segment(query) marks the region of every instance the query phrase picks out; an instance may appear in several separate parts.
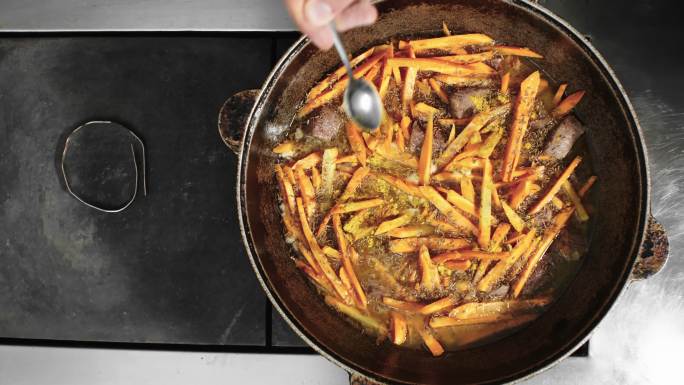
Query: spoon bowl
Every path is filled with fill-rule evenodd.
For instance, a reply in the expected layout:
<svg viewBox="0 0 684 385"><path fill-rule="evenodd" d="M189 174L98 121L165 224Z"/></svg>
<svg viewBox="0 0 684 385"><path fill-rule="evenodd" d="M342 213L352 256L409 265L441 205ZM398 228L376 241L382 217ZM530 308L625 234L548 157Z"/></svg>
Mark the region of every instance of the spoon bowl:
<svg viewBox="0 0 684 385"><path fill-rule="evenodd" d="M380 125L382 113L381 102L380 98L374 86L364 79L351 79L344 94L343 105L345 111L349 117L353 120L356 125L365 130L371 131L377 129Z"/></svg>
<svg viewBox="0 0 684 385"><path fill-rule="evenodd" d="M344 110L352 121L361 128L367 131L372 131L378 128L380 124L382 116L382 103L376 88L370 83L362 78L358 79L354 78L354 74L348 59L347 54L340 37L336 29L334 22L331 22L330 27L333 37L334 46L338 54L346 69L349 81L344 94L343 102Z"/></svg>

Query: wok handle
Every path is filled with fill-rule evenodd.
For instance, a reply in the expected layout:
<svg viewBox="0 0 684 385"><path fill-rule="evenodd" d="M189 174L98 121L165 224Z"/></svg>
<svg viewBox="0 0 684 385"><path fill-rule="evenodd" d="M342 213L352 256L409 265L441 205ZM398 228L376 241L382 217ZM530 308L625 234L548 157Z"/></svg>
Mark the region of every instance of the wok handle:
<svg viewBox="0 0 684 385"><path fill-rule="evenodd" d="M669 243L668 238L663 226L651 215L649 215L647 226L646 235L630 278L633 281L643 280L659 272L665 264L668 257L669 249Z"/></svg>
<svg viewBox="0 0 684 385"><path fill-rule="evenodd" d="M218 124L218 131L221 138L228 148L232 150L236 155L240 154L242 143L247 121L258 95L261 90L255 89L251 89L238 92L226 100L219 111Z"/></svg>

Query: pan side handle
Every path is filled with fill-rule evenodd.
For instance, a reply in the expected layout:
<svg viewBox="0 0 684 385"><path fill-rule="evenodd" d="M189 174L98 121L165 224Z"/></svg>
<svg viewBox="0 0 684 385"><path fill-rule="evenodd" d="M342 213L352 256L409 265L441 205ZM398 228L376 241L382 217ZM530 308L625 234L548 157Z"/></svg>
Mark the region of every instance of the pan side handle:
<svg viewBox="0 0 684 385"><path fill-rule="evenodd" d="M228 148L233 151L236 155L239 155L246 126L247 120L255 103L260 90L256 89L251 89L238 92L226 100L220 109L218 119L218 131L221 138Z"/></svg>
<svg viewBox="0 0 684 385"><path fill-rule="evenodd" d="M642 245L635 265L630 277L631 281L636 281L645 279L659 272L665 264L668 257L669 249L669 243L668 238L663 226L650 214L647 225L646 236Z"/></svg>

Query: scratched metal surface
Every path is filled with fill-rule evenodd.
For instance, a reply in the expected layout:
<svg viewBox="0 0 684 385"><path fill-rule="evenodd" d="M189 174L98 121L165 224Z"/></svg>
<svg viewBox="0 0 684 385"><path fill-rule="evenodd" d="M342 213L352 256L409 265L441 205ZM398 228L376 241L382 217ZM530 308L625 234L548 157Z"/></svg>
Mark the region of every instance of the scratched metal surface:
<svg viewBox="0 0 684 385"><path fill-rule="evenodd" d="M671 245L670 260L662 272L646 281L632 284L592 336L590 358L568 358L555 367L525 382L531 384L681 384L678 354L684 344L684 264L680 250L684 244L684 128L684 100L679 93L684 87L681 65L684 59L680 38L684 32L684 26L677 17L679 7L675 1L636 0L630 1L551 0L540 2L566 19L581 31L590 35L594 43L613 66L635 105L644 129L648 145L653 186L653 213L668 231ZM280 384L345 384L344 375L323 360L285 360L275 356L246 360L235 354L169 353L56 349L42 348L2 347L0 351L0 372L14 383L39 383L48 378L53 383L138 383L151 380L168 383L225 383L226 378L237 375L243 384L261 384L275 378ZM106 5L116 9L125 19L102 24L109 27L165 28L174 16L192 28L212 27L252 29L269 29L269 19L247 18L237 24L230 18L211 18L206 24L203 18L209 8L214 12L233 12L232 1L196 0L190 8L176 1L163 8L160 0L144 2L160 12L145 12L144 17L134 16L135 11L125 12L130 1L119 0ZM80 24L66 16L69 10L61 10L56 18L39 10L46 2L9 0L0 4L0 26L27 29L50 26L57 28ZM104 20L108 12L102 12L103 0L93 1L90 12L77 11L74 15L97 15ZM32 16L16 20L7 4L27 8L20 11ZM43 361L41 374L29 375L35 362ZM51 8L59 4L82 4L72 0L51 1ZM272 8L271 12L282 15L282 9ZM286 20L280 26L285 29L292 25ZM273 0L270 7L277 7L278 0ZM309 368L305 370L289 370L294 367ZM241 11L249 13L249 6Z"/></svg>

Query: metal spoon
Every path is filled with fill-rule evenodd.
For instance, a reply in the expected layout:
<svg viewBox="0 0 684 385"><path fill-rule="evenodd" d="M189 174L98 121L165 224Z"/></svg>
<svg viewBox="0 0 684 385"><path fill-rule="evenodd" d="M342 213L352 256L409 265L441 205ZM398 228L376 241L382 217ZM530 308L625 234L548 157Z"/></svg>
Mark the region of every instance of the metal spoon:
<svg viewBox="0 0 684 385"><path fill-rule="evenodd" d="M343 99L343 105L346 113L358 126L365 130L370 131L377 129L380 125L382 113L382 106L380 98L375 87L368 82L364 78L355 79L348 59L347 54L333 21L330 26L333 36L334 45L346 69L349 80Z"/></svg>

